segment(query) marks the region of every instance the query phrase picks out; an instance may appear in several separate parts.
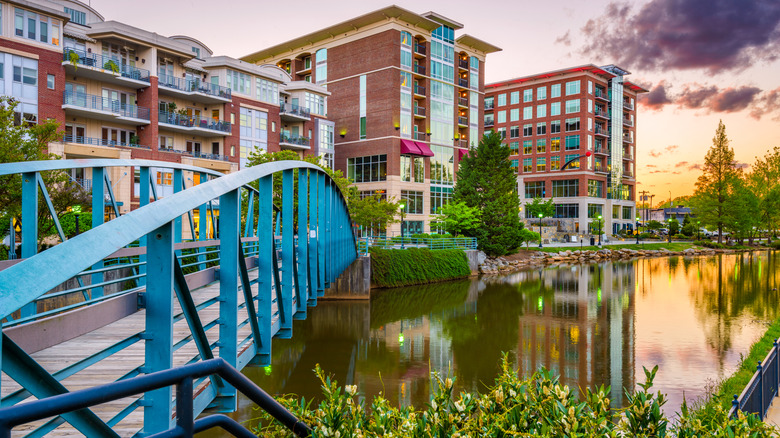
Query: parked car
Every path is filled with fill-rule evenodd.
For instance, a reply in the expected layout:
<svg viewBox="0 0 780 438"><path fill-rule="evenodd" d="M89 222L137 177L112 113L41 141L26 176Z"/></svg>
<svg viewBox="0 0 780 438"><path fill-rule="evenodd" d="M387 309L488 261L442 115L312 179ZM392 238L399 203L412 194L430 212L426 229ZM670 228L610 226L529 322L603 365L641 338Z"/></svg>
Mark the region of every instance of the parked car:
<svg viewBox="0 0 780 438"><path fill-rule="evenodd" d="M699 232L701 236L708 238L711 238L713 235L713 233L704 228L700 228Z"/></svg>

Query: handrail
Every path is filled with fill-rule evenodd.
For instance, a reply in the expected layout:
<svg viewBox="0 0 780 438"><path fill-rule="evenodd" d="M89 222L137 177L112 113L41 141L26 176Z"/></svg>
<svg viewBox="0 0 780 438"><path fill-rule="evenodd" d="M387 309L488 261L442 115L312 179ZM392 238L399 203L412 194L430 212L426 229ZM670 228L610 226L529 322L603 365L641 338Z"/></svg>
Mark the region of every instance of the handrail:
<svg viewBox="0 0 780 438"><path fill-rule="evenodd" d="M728 413L730 418L736 416L738 411L741 411L754 414L763 420L772 401L776 397L780 391L780 350L778 347L778 339L775 339L772 347L762 361L757 363L757 368L753 375L739 396L735 394L733 395L732 406ZM767 387L765 379L768 379L768 383L771 387Z"/></svg>
<svg viewBox="0 0 780 438"><path fill-rule="evenodd" d="M267 393L222 358L215 358L192 364L160 371L95 387L80 390L8 407L0 408L0 438L10 437L12 427L38 420L67 413L161 388L176 386L176 426L172 429L150 436L165 436L169 437L192 436L193 432L197 432L218 426L225 428L236 436L254 436L246 429L233 420L223 416L211 420L207 417L197 420L193 419L193 379L217 375L233 386L299 437L308 437L311 433L310 427L297 418Z"/></svg>
<svg viewBox="0 0 780 438"><path fill-rule="evenodd" d="M0 163L0 176L16 174L68 169L104 167L149 167L177 169L207 174L220 177L224 175L220 172L200 167L173 162L168 162L140 159L62 159L58 160L32 161L8 163Z"/></svg>
<svg viewBox="0 0 780 438"><path fill-rule="evenodd" d="M318 166L300 161L277 161L253 167L206 182L166 197L124 215L12 266L0 272L0 319L4 318L23 306L105 258L116 251L209 201L262 178L284 170L309 169L327 174ZM59 266L54 275L40 276L39 272L52 272L52 266ZM141 166L148 165L149 160L137 160ZM71 260L69 264L61 264L61 260ZM82 167L96 167L93 162ZM0 175L2 175L4 165L0 165ZM19 169L15 168L12 173L20 173ZM28 163L13 163L18 166ZM79 257L70 257L78 252ZM45 163L38 166L46 167Z"/></svg>

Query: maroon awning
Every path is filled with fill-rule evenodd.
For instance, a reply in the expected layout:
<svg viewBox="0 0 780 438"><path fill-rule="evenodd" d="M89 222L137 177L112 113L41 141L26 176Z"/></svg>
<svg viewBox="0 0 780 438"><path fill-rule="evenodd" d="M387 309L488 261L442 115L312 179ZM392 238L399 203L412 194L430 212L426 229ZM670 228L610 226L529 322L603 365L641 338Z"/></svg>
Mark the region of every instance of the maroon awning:
<svg viewBox="0 0 780 438"><path fill-rule="evenodd" d="M434 156L434 154L430 148L428 144L421 142L415 142L420 151L420 155L430 157Z"/></svg>
<svg viewBox="0 0 780 438"><path fill-rule="evenodd" d="M401 143L400 150L401 154L422 155L422 152L414 141L403 139L401 139Z"/></svg>
<svg viewBox="0 0 780 438"><path fill-rule="evenodd" d="M463 149L458 149L458 159L460 160L465 156L469 155L469 150Z"/></svg>

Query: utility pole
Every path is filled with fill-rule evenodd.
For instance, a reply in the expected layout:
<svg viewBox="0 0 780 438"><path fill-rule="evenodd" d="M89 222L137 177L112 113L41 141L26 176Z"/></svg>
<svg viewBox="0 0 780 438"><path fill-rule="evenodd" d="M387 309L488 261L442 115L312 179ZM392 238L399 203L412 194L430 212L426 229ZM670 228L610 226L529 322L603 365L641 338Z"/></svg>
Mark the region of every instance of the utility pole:
<svg viewBox="0 0 780 438"><path fill-rule="evenodd" d="M649 195L649 192L645 190L642 191L638 193L640 194L642 200L646 201L647 195ZM645 204L645 221L647 221L647 218L649 209L649 205L647 204Z"/></svg>

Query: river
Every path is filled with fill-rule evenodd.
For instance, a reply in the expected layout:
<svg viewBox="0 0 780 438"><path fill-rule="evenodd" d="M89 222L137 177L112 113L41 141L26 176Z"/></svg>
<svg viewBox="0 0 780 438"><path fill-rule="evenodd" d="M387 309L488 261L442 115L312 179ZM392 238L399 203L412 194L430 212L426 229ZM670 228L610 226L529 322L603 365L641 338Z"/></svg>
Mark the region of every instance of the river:
<svg viewBox="0 0 780 438"><path fill-rule="evenodd" d="M309 399L321 393L313 369L317 363L342 384L354 384L368 400L380 392L394 404L424 406L431 394L430 375L432 371L455 377L457 390L481 391L494 380L502 353L508 353L517 371L526 375L543 366L561 375L561 381L573 387L611 385L613 406L626 405L623 389L644 381L643 367L659 366L654 388L668 395L665 412L673 418L684 397L690 401L702 395L708 386L731 374L752 343L764 333L768 323L778 317L778 255L765 252L693 257L674 257L531 269L501 276L375 291L370 301L320 301L305 320L295 321L292 340L273 340L272 366L245 368L244 373L271 394L299 394ZM243 421L257 416L250 402L241 399L235 417Z"/></svg>

